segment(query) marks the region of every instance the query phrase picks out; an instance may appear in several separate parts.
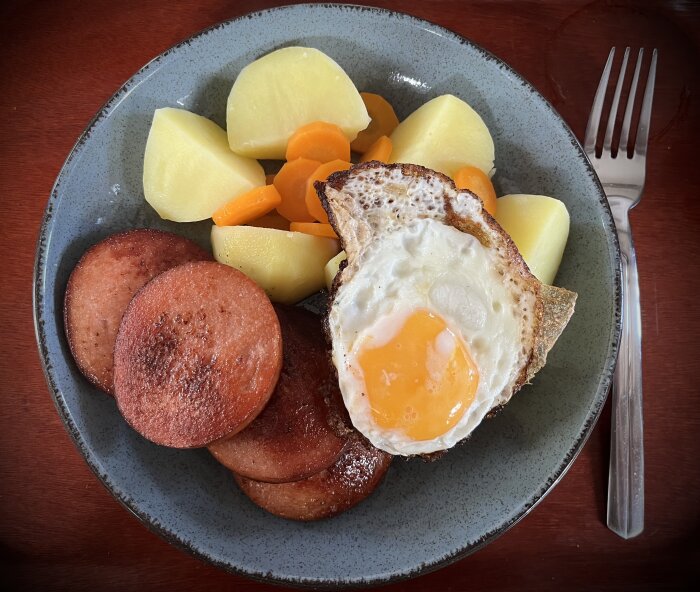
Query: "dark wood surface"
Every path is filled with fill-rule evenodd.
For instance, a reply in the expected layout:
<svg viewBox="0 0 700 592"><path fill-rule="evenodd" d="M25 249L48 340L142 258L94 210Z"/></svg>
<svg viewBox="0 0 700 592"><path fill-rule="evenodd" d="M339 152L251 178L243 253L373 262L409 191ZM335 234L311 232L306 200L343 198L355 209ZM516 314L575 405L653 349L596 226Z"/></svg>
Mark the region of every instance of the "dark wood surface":
<svg viewBox="0 0 700 592"><path fill-rule="evenodd" d="M643 308L646 470L646 530L630 542L620 539L605 527L609 422L608 407L578 459L552 493L523 521L482 551L437 572L386 588L397 590L597 590L686 589L700 583L700 392L697 375L700 364L700 279L700 168L698 164L700 7L694 2L621 3L573 1L536 2L376 1L375 5L402 10L450 28L507 60L549 99L581 139L599 73L610 45L659 47L660 55L645 196L632 218L638 253ZM0 18L0 240L3 271L0 314L0 585L14 589L117 590L143 589L186 590L232 589L261 590L274 588L220 571L183 553L152 534L114 500L87 467L59 421L41 371L32 324L32 266L40 220L55 177L77 137L101 105L143 64L178 41L214 23L282 2L208 0L183 2L147 0L123 2L34 0L1 3Z"/></svg>

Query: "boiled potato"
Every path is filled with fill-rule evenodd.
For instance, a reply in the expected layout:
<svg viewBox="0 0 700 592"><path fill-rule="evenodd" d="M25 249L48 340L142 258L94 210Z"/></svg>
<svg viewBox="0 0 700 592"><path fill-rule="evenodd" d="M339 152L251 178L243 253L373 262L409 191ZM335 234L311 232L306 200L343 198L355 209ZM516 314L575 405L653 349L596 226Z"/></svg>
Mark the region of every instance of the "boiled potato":
<svg viewBox="0 0 700 592"><path fill-rule="evenodd" d="M496 220L512 238L532 273L543 283L552 284L558 270L569 233L570 219L566 206L560 201L550 197L539 195L514 194L501 197L497 201Z"/></svg>
<svg viewBox="0 0 700 592"><path fill-rule="evenodd" d="M336 256L329 260L325 267L325 275L326 285L329 291L331 289L333 281L339 270L339 267L342 261L346 260L347 257L345 251L342 251L336 255Z"/></svg>
<svg viewBox="0 0 700 592"><path fill-rule="evenodd" d="M259 284L266 292L272 301L292 304L323 288L325 279L324 267L329 260L336 255L339 249L337 240L300 233L260 227L244 226L213 226L211 236L213 252L217 261L237 268Z"/></svg>
<svg viewBox="0 0 700 592"><path fill-rule="evenodd" d="M462 100L452 95L442 95L424 104L405 119L394 131L391 136L393 148L390 160L394 163L408 163L421 165L443 173L452 178L458 169L467 165L475 166L488 175L494 167L494 144L488 129L478 113Z"/></svg>
<svg viewBox="0 0 700 592"><path fill-rule="evenodd" d="M284 159L288 139L300 127L315 121L324 121L338 125L350 141L371 122L363 101L352 81L337 63L317 49L302 47L287 47L273 52L251 63L241 71L231 89L227 105L227 125L230 148L236 153L253 158Z"/></svg>
<svg viewBox="0 0 700 592"><path fill-rule="evenodd" d="M257 161L234 154L230 151L225 131L208 119L185 110L173 108L163 108L155 111L145 150L143 180L145 199L158 213L162 218L179 222L197 221L209 218L218 208L238 195L266 183L264 171Z"/></svg>

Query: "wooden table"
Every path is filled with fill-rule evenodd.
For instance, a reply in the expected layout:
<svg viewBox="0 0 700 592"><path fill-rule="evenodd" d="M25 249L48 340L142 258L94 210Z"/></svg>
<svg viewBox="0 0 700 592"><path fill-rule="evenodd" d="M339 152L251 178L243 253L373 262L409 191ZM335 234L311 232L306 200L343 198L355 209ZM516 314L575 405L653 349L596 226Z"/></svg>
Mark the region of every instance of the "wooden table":
<svg viewBox="0 0 700 592"><path fill-rule="evenodd" d="M373 4L405 11L452 29L505 59L547 97L581 138L599 73L610 45L659 47L660 56L645 197L631 218L637 243L643 308L646 463L646 529L640 537L624 542L605 527L610 410L605 412L581 454L555 490L516 527L479 552L440 571L386 588L398 590L555 590L684 589L700 582L700 390L696 374L699 364L700 167L698 163L700 10L698 4L657 2L615 7L606 2L463 2L448 0L405 2L376 0ZM3 276L0 311L0 584L17 589L121 590L128 589L197 590L220 589L263 590L274 588L220 571L177 550L150 532L116 502L92 474L67 435L54 408L40 368L32 324L32 266L40 219L54 180L71 147L95 112L140 66L175 43L214 23L282 2L209 0L182 2L160 0L65 2L19 0L0 7L0 197Z"/></svg>

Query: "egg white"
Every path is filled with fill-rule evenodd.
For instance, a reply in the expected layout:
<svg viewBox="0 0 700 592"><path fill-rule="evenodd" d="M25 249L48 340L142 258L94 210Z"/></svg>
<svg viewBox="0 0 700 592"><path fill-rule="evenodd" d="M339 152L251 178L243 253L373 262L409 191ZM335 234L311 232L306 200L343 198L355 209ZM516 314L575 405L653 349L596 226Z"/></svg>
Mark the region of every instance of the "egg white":
<svg viewBox="0 0 700 592"><path fill-rule="evenodd" d="M374 446L396 455L424 454L447 449L469 435L495 405L503 390L517 378L522 350L521 328L522 316L514 289L505 282L494 253L472 236L434 219L418 218L375 238L359 255L351 279L340 286L334 297L328 323L333 345L332 357L338 373L341 392L353 424ZM357 356L360 345L367 339L386 340L398 331L407 317L418 309L427 309L443 318L452 332L463 340L478 368L479 381L474 401L455 425L440 436L429 440L413 440L400 430L383 429L374 422Z"/></svg>

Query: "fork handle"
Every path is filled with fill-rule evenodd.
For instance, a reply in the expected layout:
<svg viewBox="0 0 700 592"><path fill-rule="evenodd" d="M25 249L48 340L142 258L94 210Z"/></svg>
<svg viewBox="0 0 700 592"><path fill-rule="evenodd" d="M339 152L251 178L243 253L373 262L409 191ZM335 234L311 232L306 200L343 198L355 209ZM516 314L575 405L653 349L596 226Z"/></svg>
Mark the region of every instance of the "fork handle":
<svg viewBox="0 0 700 592"><path fill-rule="evenodd" d="M622 301L622 329L619 353L612 386L612 425L607 516L608 527L620 536L626 539L636 536L642 532L644 524L644 465L643 442L641 328L640 299L636 258L627 211L621 216L616 216L621 253Z"/></svg>

